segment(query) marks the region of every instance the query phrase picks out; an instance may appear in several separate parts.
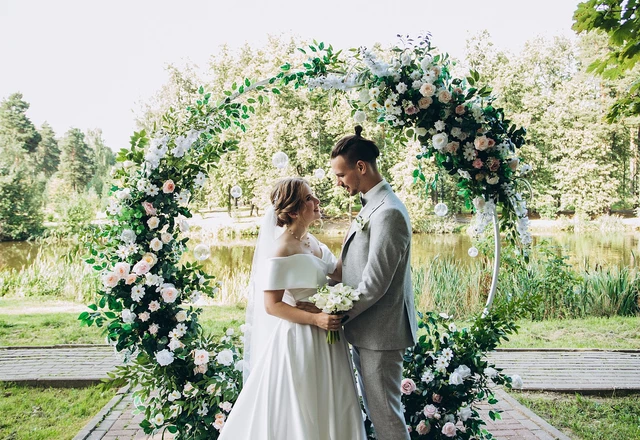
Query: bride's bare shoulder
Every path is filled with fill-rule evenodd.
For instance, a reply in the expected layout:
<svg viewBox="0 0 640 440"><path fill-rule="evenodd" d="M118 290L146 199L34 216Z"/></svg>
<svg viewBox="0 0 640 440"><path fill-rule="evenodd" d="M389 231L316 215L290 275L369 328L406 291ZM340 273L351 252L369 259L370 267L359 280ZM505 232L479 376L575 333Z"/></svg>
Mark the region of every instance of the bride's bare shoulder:
<svg viewBox="0 0 640 440"><path fill-rule="evenodd" d="M276 240L275 244L275 248L273 252L272 257L287 257L298 253L297 243L293 241L287 235L282 235Z"/></svg>

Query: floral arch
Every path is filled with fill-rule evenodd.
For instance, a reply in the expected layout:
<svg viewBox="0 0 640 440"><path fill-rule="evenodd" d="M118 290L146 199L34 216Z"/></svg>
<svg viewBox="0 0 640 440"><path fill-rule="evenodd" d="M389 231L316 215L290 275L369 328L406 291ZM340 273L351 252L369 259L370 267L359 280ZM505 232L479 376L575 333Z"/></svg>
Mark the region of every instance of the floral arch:
<svg viewBox="0 0 640 440"><path fill-rule="evenodd" d="M353 50L349 58L320 42L298 49L310 57L299 70L285 63L278 74L257 83L247 78L222 93L220 101L200 87L200 97L188 110L188 118L180 120L170 113L163 116L164 126L151 133L134 133L130 149L119 152L113 197L107 210L110 221L94 238L87 261L101 274L103 285L89 311L79 315L83 324L103 326L117 350L126 354L128 362L110 375L112 385L135 385L134 403L146 416L141 425L147 433L165 429L181 438L216 439L242 387L242 353L232 329L219 341L207 335L198 322L199 309L191 305L202 295L214 295L218 289L214 277L204 272L198 263L179 263L188 241L182 234L188 230L189 199L205 182L208 168L235 146L221 135L228 130L248 130L246 122L270 94L280 94L280 87L321 88L343 94L353 107L353 117L358 123L369 117L392 128L391 133L397 142L419 141L423 147L418 159L434 160L440 169L456 178L459 192L478 213L475 231L480 234L493 219L498 237L496 207L501 209L500 229L525 251L530 242L526 206L516 187L527 166L520 165L515 151L524 143L525 130L510 124L501 109L493 107L489 89L473 87L479 78L474 71L464 78L453 78L449 56L436 53L427 36L394 48L385 59L366 49ZM472 404L491 395L486 380L511 386L511 379L488 364L482 355L515 329L512 322L489 312L490 303L471 329L456 329L447 317L432 313L420 314L420 326L427 331L416 346L406 352L403 385L405 416L412 438L490 438ZM414 180L427 182L420 168L413 173ZM199 249L204 258L208 249ZM495 240L498 258L499 239Z"/></svg>

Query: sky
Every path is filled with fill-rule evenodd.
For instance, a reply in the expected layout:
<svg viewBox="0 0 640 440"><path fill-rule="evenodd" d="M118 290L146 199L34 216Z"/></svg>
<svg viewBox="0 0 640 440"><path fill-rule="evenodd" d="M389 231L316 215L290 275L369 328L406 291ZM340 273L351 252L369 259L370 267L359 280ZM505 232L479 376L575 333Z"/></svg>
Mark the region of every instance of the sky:
<svg viewBox="0 0 640 440"><path fill-rule="evenodd" d="M320 2L273 0L108 0L0 0L0 100L18 91L30 105L27 115L38 128L46 120L60 138L71 126L83 130L101 128L107 145L116 151L127 146L135 127L134 115L168 79L165 67L170 63L181 65L188 61L205 68L208 59L223 43L235 49L247 43L257 47L264 46L267 35L295 36L310 41L314 39L332 44L336 49L396 43L398 34L416 36L427 31L431 32L433 45L459 59L464 57L466 39L485 29L489 31L496 49L514 52L522 50L525 42L536 37L571 36L572 15L580 0L421 0L413 2L398 2L374 0L324 0Z"/></svg>

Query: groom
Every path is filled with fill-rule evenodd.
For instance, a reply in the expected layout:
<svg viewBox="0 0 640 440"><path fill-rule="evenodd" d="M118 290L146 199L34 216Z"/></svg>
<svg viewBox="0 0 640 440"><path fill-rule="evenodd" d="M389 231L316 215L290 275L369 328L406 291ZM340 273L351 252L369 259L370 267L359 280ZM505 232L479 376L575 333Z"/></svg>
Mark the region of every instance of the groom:
<svg viewBox="0 0 640 440"><path fill-rule="evenodd" d="M357 126L355 135L344 137L337 142L331 153L331 167L337 178L337 185L343 187L352 196L360 193L363 207L348 233L344 242L341 256L343 282L358 289L361 295L345 322L345 335L352 348L353 359L360 379L360 385L366 410L380 440L409 440L409 435L405 424L401 401L401 389L403 355L406 348L415 344L417 328L410 269L411 228L407 210L377 169L376 159L379 155L379 150L375 143L360 136L362 128Z"/></svg>

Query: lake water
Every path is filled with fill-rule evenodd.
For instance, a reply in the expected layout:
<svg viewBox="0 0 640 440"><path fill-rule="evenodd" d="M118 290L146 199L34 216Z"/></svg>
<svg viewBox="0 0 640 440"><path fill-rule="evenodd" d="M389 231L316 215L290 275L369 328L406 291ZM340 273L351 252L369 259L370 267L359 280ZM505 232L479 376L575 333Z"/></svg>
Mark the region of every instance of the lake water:
<svg viewBox="0 0 640 440"><path fill-rule="evenodd" d="M629 233L593 234L557 233L558 234L535 235L534 242L547 239L563 248L562 252L569 256L571 264L580 265L587 259L590 265L636 266L635 258L640 252L640 234ZM470 239L465 234L431 235L422 234L413 236L412 260L414 265L419 265L429 261L436 257L458 259L462 262L471 261L467 251L471 245ZM237 270L246 271L252 261L254 240L238 240L212 246L212 255L205 265L215 273L219 271L215 268L226 267L231 274ZM68 250L62 247L43 247L38 244L27 242L0 242L0 270L11 268L18 269L29 264L39 253L43 252L57 258L62 258ZM321 241L325 242L335 254L339 252L343 236L317 236Z"/></svg>

